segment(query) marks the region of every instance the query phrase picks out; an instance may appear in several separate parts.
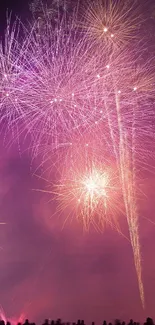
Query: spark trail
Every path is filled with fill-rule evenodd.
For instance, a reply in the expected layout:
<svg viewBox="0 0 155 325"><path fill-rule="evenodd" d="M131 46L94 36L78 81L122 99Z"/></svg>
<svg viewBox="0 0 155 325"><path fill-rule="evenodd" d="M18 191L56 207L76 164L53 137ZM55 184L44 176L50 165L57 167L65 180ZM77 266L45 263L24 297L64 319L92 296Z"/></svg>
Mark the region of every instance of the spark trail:
<svg viewBox="0 0 155 325"><path fill-rule="evenodd" d="M120 168L120 172L122 184L123 195L125 204L126 214L129 230L130 237L134 258L135 267L137 274L139 289L142 305L144 309L145 304L144 295L144 288L142 278L141 259L140 244L139 240L138 217L136 199L135 186L135 177L134 154L133 146L132 148L132 157L130 157L128 153L128 149L126 145L126 138L125 130L123 130L123 126L121 116L120 101L118 91L116 93L116 107L118 120L119 138L119 148ZM133 164L131 167L131 161L132 160Z"/></svg>

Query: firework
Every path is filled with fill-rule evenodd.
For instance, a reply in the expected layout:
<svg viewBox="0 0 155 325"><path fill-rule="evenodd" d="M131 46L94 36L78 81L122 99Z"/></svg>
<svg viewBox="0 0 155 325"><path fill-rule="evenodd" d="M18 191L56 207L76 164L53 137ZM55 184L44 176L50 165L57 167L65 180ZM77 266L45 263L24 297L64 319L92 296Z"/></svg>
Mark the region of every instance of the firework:
<svg viewBox="0 0 155 325"><path fill-rule="evenodd" d="M125 212L128 224L138 280L141 299L144 307L144 293L141 274L141 259L139 239L138 222L137 202L136 198L137 178L136 172L137 168L137 157L140 158L139 151L144 161L146 149L143 145L143 152L140 143L147 127L147 135L153 133L153 124L151 125L153 114L150 100L154 97L153 89L154 79L148 70L148 64L144 64L138 65L140 55L126 49L119 53L113 52L109 57L106 52L105 58L100 52L98 56L98 62L92 55L91 48L86 48L87 42L82 43L83 58L82 69L79 63L79 59L77 55L72 58L69 52L67 58L69 60L65 75L65 86L58 78L62 79L64 68L64 63L66 59L66 52L64 52L62 57L57 55L55 68L55 53L54 56L54 65L52 65L52 71L56 77L56 83L52 85L52 92L54 88L54 99L51 100L52 108L44 107L45 99L43 91L40 86L39 82L36 83L37 77L34 78L34 85L29 93L31 100L26 102L33 118L29 125L35 123L32 128L35 134L35 143L40 142L40 137L50 143L49 138L50 135L58 140L58 145L63 143L61 139L66 143L70 143L74 130L77 129L79 134L84 135L87 128L95 135L95 141L100 142L103 146L108 143L109 150L116 163L118 176L121 187L123 200L126 212ZM83 163L85 170L81 172L81 166L76 167L76 163L70 170L70 175L63 178L59 187L63 193L55 192L62 201L62 206L65 210L65 198L66 200L66 206L75 204L77 213L76 214L83 223L85 228L88 229L91 223L98 227L102 228L105 223L113 224L114 214L113 210L117 216L116 207L118 201L112 203L108 190L110 186L111 175L106 174L106 168L99 166L92 157L90 166L85 160ZM50 78L44 64L39 62L40 64L44 82L48 80L45 88L46 94L51 93L48 88ZM59 96L55 94L56 85L63 103L63 108L59 102ZM35 94L38 85L43 98L38 98L39 90ZM70 98L71 96L76 108L72 110ZM78 56L81 49L78 42ZM102 184L107 181L103 191ZM101 178L101 184L95 179ZM68 159L70 166L72 158ZM101 149L101 156L105 154ZM85 185L90 185L91 190ZM102 216L100 221L97 216ZM37 98L41 99L37 104ZM37 105L35 111L33 105ZM44 109L47 115L44 117ZM51 120L47 124L47 118ZM110 206L109 210L104 207ZM32 85L32 81L27 83ZM79 154L81 157L81 152L79 149ZM104 47L101 50L106 51ZM77 53L77 47L74 53ZM61 66L61 74L59 70ZM105 189L105 197L103 194Z"/></svg>
<svg viewBox="0 0 155 325"><path fill-rule="evenodd" d="M16 116L16 108L18 110L20 115L20 107L18 104L18 99L19 89L17 81L21 73L22 68L21 61L21 57L23 54L22 47L21 45L21 49L18 39L18 33L21 28L20 23L16 21L11 28L11 18L8 18L7 27L5 35L0 44L0 96L1 102L0 100L1 119L7 118L9 124L15 120Z"/></svg>
<svg viewBox="0 0 155 325"><path fill-rule="evenodd" d="M18 318L12 317L13 318L8 318L5 313L3 308L2 307L1 305L0 308L0 320L3 320L6 325L8 321L9 322L14 325L18 324L19 323L23 323L25 319L25 315L26 314L22 313L21 314Z"/></svg>
<svg viewBox="0 0 155 325"><path fill-rule="evenodd" d="M102 50L95 56L86 34L81 36L75 27L72 20L68 23L63 18L55 27L49 22L48 12L45 12L44 19L35 21L29 32L24 36L21 47L18 39L15 26L12 33L8 27L5 50L1 51L1 75L3 76L1 87L1 106L2 120L7 119L9 127L13 124L14 128L18 125L18 132L21 133L25 132L31 135L34 156L42 147L46 148L48 145L54 149L60 146L64 143L71 142L72 135L77 129L80 135L88 128L93 128L94 123L99 124L102 120L106 120L109 125L113 139L112 144L116 156L117 128L117 120L114 115L115 95L117 91L121 96L121 104L123 107L124 121L128 129L132 123L133 106L135 106L135 96L139 107L139 99L143 99L143 106L148 98L148 93L146 89L153 89L153 82L149 72L145 75L148 68L148 63L137 68L139 57L134 55L127 50L125 50L118 54L113 51L109 54L106 44L102 45ZM148 125L145 121L144 117L148 116L148 106L147 108L147 114L141 112L136 113L136 124L143 113L143 124ZM116 12L118 17L118 3L111 11ZM141 125L137 129L140 135L142 134L142 120ZM109 14L109 9L105 6L104 10ZM142 93L141 89L145 89L145 97ZM122 16L120 11L120 21Z"/></svg>
<svg viewBox="0 0 155 325"><path fill-rule="evenodd" d="M45 192L52 193L54 200L58 201L58 208L57 212L62 213L66 216L65 223L70 216L72 219L76 218L83 226L85 230L89 230L92 224L96 229L101 231L108 225L120 232L121 232L118 219L124 212L122 201L122 193L117 167L109 153L107 145L105 144L106 149L104 151L104 158L101 160L100 156L101 154L100 150L93 140L91 142L90 137L86 143L86 137L79 142L74 139L74 143L71 144L66 153L67 155L63 162L61 172L57 173L57 177L59 177L59 182L54 184L49 181L48 186ZM48 176L49 180L52 176Z"/></svg>
<svg viewBox="0 0 155 325"><path fill-rule="evenodd" d="M33 143L35 143L35 148L43 142L53 142L53 148L60 144L66 135L69 136L72 131L80 127L85 128L89 126L92 121L95 121L96 115L96 105L98 93L97 86L98 77L96 75L96 58L91 57L89 53L89 46L84 39L78 39L76 31L69 31L69 27L60 25L58 30L51 32L47 19L46 24L47 31L40 27L38 33L38 28L33 27L29 34L26 36L23 49L20 52L24 54L21 60L16 49L13 48L14 57L12 59L11 66L15 66L16 55L20 63L21 72L14 76L12 70L9 74L5 72L4 65L1 64L4 81L1 86L1 93L5 93L1 100L2 104L1 106L2 116L8 118L8 123L15 123L19 121L26 121L25 126L25 130L32 135ZM1 60L7 59L5 54L1 56ZM7 105L7 112L5 109Z"/></svg>
<svg viewBox="0 0 155 325"><path fill-rule="evenodd" d="M116 229L120 230L117 221L116 217L120 211L117 205L118 202L116 193L118 189L116 178L112 171L107 169L103 167L96 167L95 163L91 161L91 166L85 166L85 170L78 170L70 171L69 175L65 175L66 178L62 179L59 185L55 186L55 190L52 192L57 195L57 199L61 202L59 207L60 211L67 211L67 207L70 205L72 208L72 218L75 216L82 224L85 230L89 230L90 226L93 225L96 229L101 231L105 226L107 224Z"/></svg>
<svg viewBox="0 0 155 325"><path fill-rule="evenodd" d="M92 42L93 40L93 46L103 46L106 42L107 50L111 50L113 46L115 50L123 47L132 39L136 37L136 31L140 24L141 20L138 7L135 2L127 1L123 2L119 0L118 1L106 0L100 0L96 1L93 1L85 6L82 11L83 18L80 25L86 32L89 37Z"/></svg>

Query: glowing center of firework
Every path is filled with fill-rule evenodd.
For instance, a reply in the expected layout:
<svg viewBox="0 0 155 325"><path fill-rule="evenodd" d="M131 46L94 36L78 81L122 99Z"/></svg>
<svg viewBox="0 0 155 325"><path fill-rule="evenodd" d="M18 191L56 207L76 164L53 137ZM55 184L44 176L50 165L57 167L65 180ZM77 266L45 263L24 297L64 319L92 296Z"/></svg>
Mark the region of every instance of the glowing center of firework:
<svg viewBox="0 0 155 325"><path fill-rule="evenodd" d="M92 191L96 190L97 186L97 184L93 181L95 180L89 179L87 180L89 181L86 181L85 185L88 191Z"/></svg>
<svg viewBox="0 0 155 325"><path fill-rule="evenodd" d="M97 173L95 173L95 174L85 178L85 181L84 179L83 184L87 193L92 197L92 196L103 197L103 196L106 197L107 195L106 191L107 183L107 179L106 175L101 175Z"/></svg>

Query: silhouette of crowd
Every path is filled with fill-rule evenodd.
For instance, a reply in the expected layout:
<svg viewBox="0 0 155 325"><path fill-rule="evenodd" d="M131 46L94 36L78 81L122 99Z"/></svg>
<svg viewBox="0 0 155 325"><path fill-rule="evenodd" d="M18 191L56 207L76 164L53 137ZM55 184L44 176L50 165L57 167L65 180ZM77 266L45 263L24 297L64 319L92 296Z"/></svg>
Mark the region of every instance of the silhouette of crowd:
<svg viewBox="0 0 155 325"><path fill-rule="evenodd" d="M79 320L76 322L71 322L73 323L68 322L64 322L60 319L48 321L50 320L46 319L42 324L43 325L86 325L84 321L85 320ZM117 319L113 322L115 323L108 322L104 320L102 324L103 325L140 325L140 323L138 322L133 321L132 319L128 322L121 321ZM155 325L152 319L148 317L144 323L142 324L145 325ZM34 325L36 324L28 321L30 320L26 319L24 323L19 323L16 325ZM5 323L4 320L0 320L0 325L11 325L10 321ZM92 322L92 325L95 325L95 322Z"/></svg>

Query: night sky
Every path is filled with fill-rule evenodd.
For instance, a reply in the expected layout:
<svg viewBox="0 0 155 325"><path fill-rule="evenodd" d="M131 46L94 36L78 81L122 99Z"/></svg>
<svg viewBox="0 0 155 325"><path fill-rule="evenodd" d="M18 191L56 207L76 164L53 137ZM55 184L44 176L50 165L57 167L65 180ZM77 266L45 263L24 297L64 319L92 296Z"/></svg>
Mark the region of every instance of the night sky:
<svg viewBox="0 0 155 325"><path fill-rule="evenodd" d="M50 196L31 190L44 187L44 182L33 176L33 172L38 165L36 161L32 163L30 155L24 142L21 149L16 145L8 148L4 140L4 132L2 132L0 146L0 212L0 221L7 224L0 226L0 303L9 318L18 318L22 313L31 320L40 322L46 318L60 318L71 321L78 319L84 319L88 322L93 321L100 322L104 319L111 320L117 318L126 320L133 318L138 321L143 321L146 316L155 317L154 297L155 293L155 259L154 255L155 247L155 204L154 196L155 184L151 173L146 173L144 183L146 196L142 198L140 210L140 234L143 265L143 275L146 300L146 310L142 311L133 259L131 245L125 238L108 228L101 234L92 230L88 233L83 232L81 227L77 222L67 223L63 230L60 220L56 215L52 217L55 211L55 202L50 202ZM25 19L30 15L27 2L23 0L15 1L5 1L1 0L0 10L1 31L4 27L6 8L13 11L13 17L17 14ZM128 235L127 225L124 220L120 220L125 234ZM148 4L148 13L152 13L151 21L153 13L151 0Z"/></svg>

